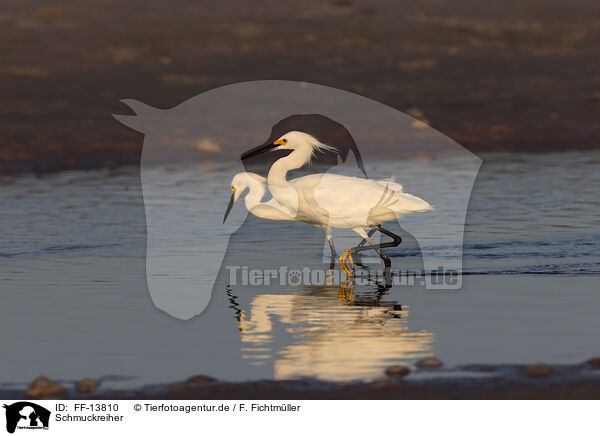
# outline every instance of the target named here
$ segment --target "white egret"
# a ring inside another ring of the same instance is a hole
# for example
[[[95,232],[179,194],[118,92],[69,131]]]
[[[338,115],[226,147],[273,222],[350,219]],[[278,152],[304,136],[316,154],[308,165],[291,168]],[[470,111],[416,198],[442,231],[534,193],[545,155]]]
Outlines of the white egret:
[[[289,210],[275,199],[272,199],[267,202],[261,202],[266,192],[267,179],[255,173],[247,172],[242,172],[235,175],[232,180],[231,186],[232,195],[223,220],[224,223],[233,206],[243,193],[248,189],[248,193],[245,198],[245,205],[248,211],[257,217],[270,220],[296,221]]]
[[[404,215],[415,212],[424,212],[434,209],[425,200],[403,192],[403,186],[391,180],[375,180],[332,174],[313,174],[287,181],[288,171],[300,168],[310,162],[316,152],[335,150],[335,147],[324,144],[314,137],[300,131],[290,131],[272,143],[242,155],[242,160],[273,150],[292,150],[289,155],[276,161],[271,167],[267,178],[269,190],[279,205],[285,207],[287,213],[296,221],[308,222],[325,230],[333,255],[335,253],[330,228],[350,228],[364,239],[358,246],[345,250],[339,259],[342,270],[348,275],[352,274],[346,265],[346,260],[350,261],[351,268],[354,268],[352,253],[373,249],[380,255],[388,272],[391,265],[389,258],[382,252],[381,248],[398,246],[401,242],[400,236],[382,228],[381,223],[395,220]],[[375,230],[391,237],[394,241],[375,245],[370,237]],[[367,241],[370,246],[362,246]],[[372,230],[367,234],[367,227]]]

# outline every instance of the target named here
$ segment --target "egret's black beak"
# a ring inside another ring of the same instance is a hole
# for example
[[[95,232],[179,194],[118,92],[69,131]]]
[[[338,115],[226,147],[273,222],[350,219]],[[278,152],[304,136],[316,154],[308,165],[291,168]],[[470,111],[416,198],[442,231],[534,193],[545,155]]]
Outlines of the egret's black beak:
[[[254,148],[246,152],[241,155],[241,160],[243,160],[262,154],[266,152],[271,151],[278,147],[281,144],[271,143],[270,144],[262,145]]]
[[[233,191],[231,197],[231,198],[226,211],[223,219],[223,223],[225,222],[235,202],[235,191]]]

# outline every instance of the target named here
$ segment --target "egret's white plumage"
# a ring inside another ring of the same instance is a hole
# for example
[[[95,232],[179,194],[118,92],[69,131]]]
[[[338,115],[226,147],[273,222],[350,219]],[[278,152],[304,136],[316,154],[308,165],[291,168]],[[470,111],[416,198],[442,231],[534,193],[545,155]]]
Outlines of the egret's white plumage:
[[[296,221],[290,211],[283,205],[279,203],[276,199],[272,199],[266,202],[261,202],[267,190],[267,179],[255,173],[247,172],[242,172],[235,175],[231,182],[232,198],[230,205],[224,218],[226,218],[232,206],[248,188],[248,193],[245,197],[245,205],[248,211],[257,217],[270,220]]]
[[[291,153],[273,164],[268,174],[267,183],[273,198],[265,203],[260,203],[266,191],[265,178],[252,173],[241,173],[235,176],[232,185],[233,193],[231,205],[238,199],[241,192],[237,185],[247,186],[250,190],[246,198],[246,206],[251,213],[264,219],[287,220],[305,222],[321,228],[326,232],[334,256],[335,254],[330,228],[350,228],[374,246],[365,229],[371,227],[376,227],[385,222],[391,221],[410,213],[428,211],[434,209],[426,201],[403,191],[403,186],[390,179],[386,180],[365,179],[334,174],[313,174],[287,181],[287,173],[308,164],[317,152],[336,150],[335,148],[322,143],[312,136],[302,132],[290,131],[257,153],[273,150],[290,149]],[[377,250],[388,266],[389,260],[381,251]]]
[[[375,180],[332,174],[314,174],[287,181],[287,173],[310,162],[315,153],[324,150],[331,150],[331,147],[321,143],[314,137],[303,132],[291,131],[274,141],[275,149],[291,149],[291,153],[273,164],[268,175],[268,185],[273,197],[292,211],[296,211],[300,221],[310,221],[319,224],[323,227],[350,228],[357,230],[391,221],[409,213],[427,211],[432,209],[428,202],[403,191],[402,185],[391,180]]]
[[[334,174],[314,174],[291,180],[284,186],[269,183],[269,187],[274,197],[280,204],[289,208],[290,212],[295,210],[299,220],[313,223],[325,227],[345,228],[368,227],[394,220],[399,216],[415,212],[424,212],[432,209],[428,203],[421,199],[410,194],[404,193],[402,185],[391,180],[379,180],[365,179]]]

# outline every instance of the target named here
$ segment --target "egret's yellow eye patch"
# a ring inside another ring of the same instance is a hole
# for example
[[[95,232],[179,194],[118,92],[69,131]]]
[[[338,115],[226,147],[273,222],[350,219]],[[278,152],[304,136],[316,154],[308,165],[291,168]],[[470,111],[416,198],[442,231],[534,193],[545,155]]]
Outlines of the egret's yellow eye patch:
[[[231,186],[232,193],[233,192],[235,192],[236,188],[233,186]]]
[[[287,139],[283,138],[283,139],[278,140],[273,143],[276,145],[285,145],[287,143]]]

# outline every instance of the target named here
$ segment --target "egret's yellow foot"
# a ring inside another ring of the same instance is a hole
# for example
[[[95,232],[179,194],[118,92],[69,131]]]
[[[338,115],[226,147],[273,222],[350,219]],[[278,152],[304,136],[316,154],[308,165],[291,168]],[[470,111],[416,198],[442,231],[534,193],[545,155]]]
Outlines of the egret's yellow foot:
[[[339,258],[340,266],[341,270],[347,275],[348,275],[347,268],[345,265],[346,252],[343,252]]]
[[[354,264],[351,253],[350,249],[346,249],[342,254],[339,259],[340,263],[340,266],[342,270],[347,276],[351,276],[353,274],[351,270],[347,268],[346,262],[347,258],[349,260],[351,268],[354,269]]]
[[[353,275],[354,265],[354,264],[351,252],[349,251],[347,251],[344,260],[344,266],[345,266],[347,271],[347,275]],[[347,268],[346,261],[348,260],[350,264],[350,268]]]
[[[352,279],[353,278],[349,277],[341,283],[340,286],[338,294],[338,298],[342,301],[347,302],[351,302],[353,296],[354,282],[348,289],[348,285],[351,281]]]

